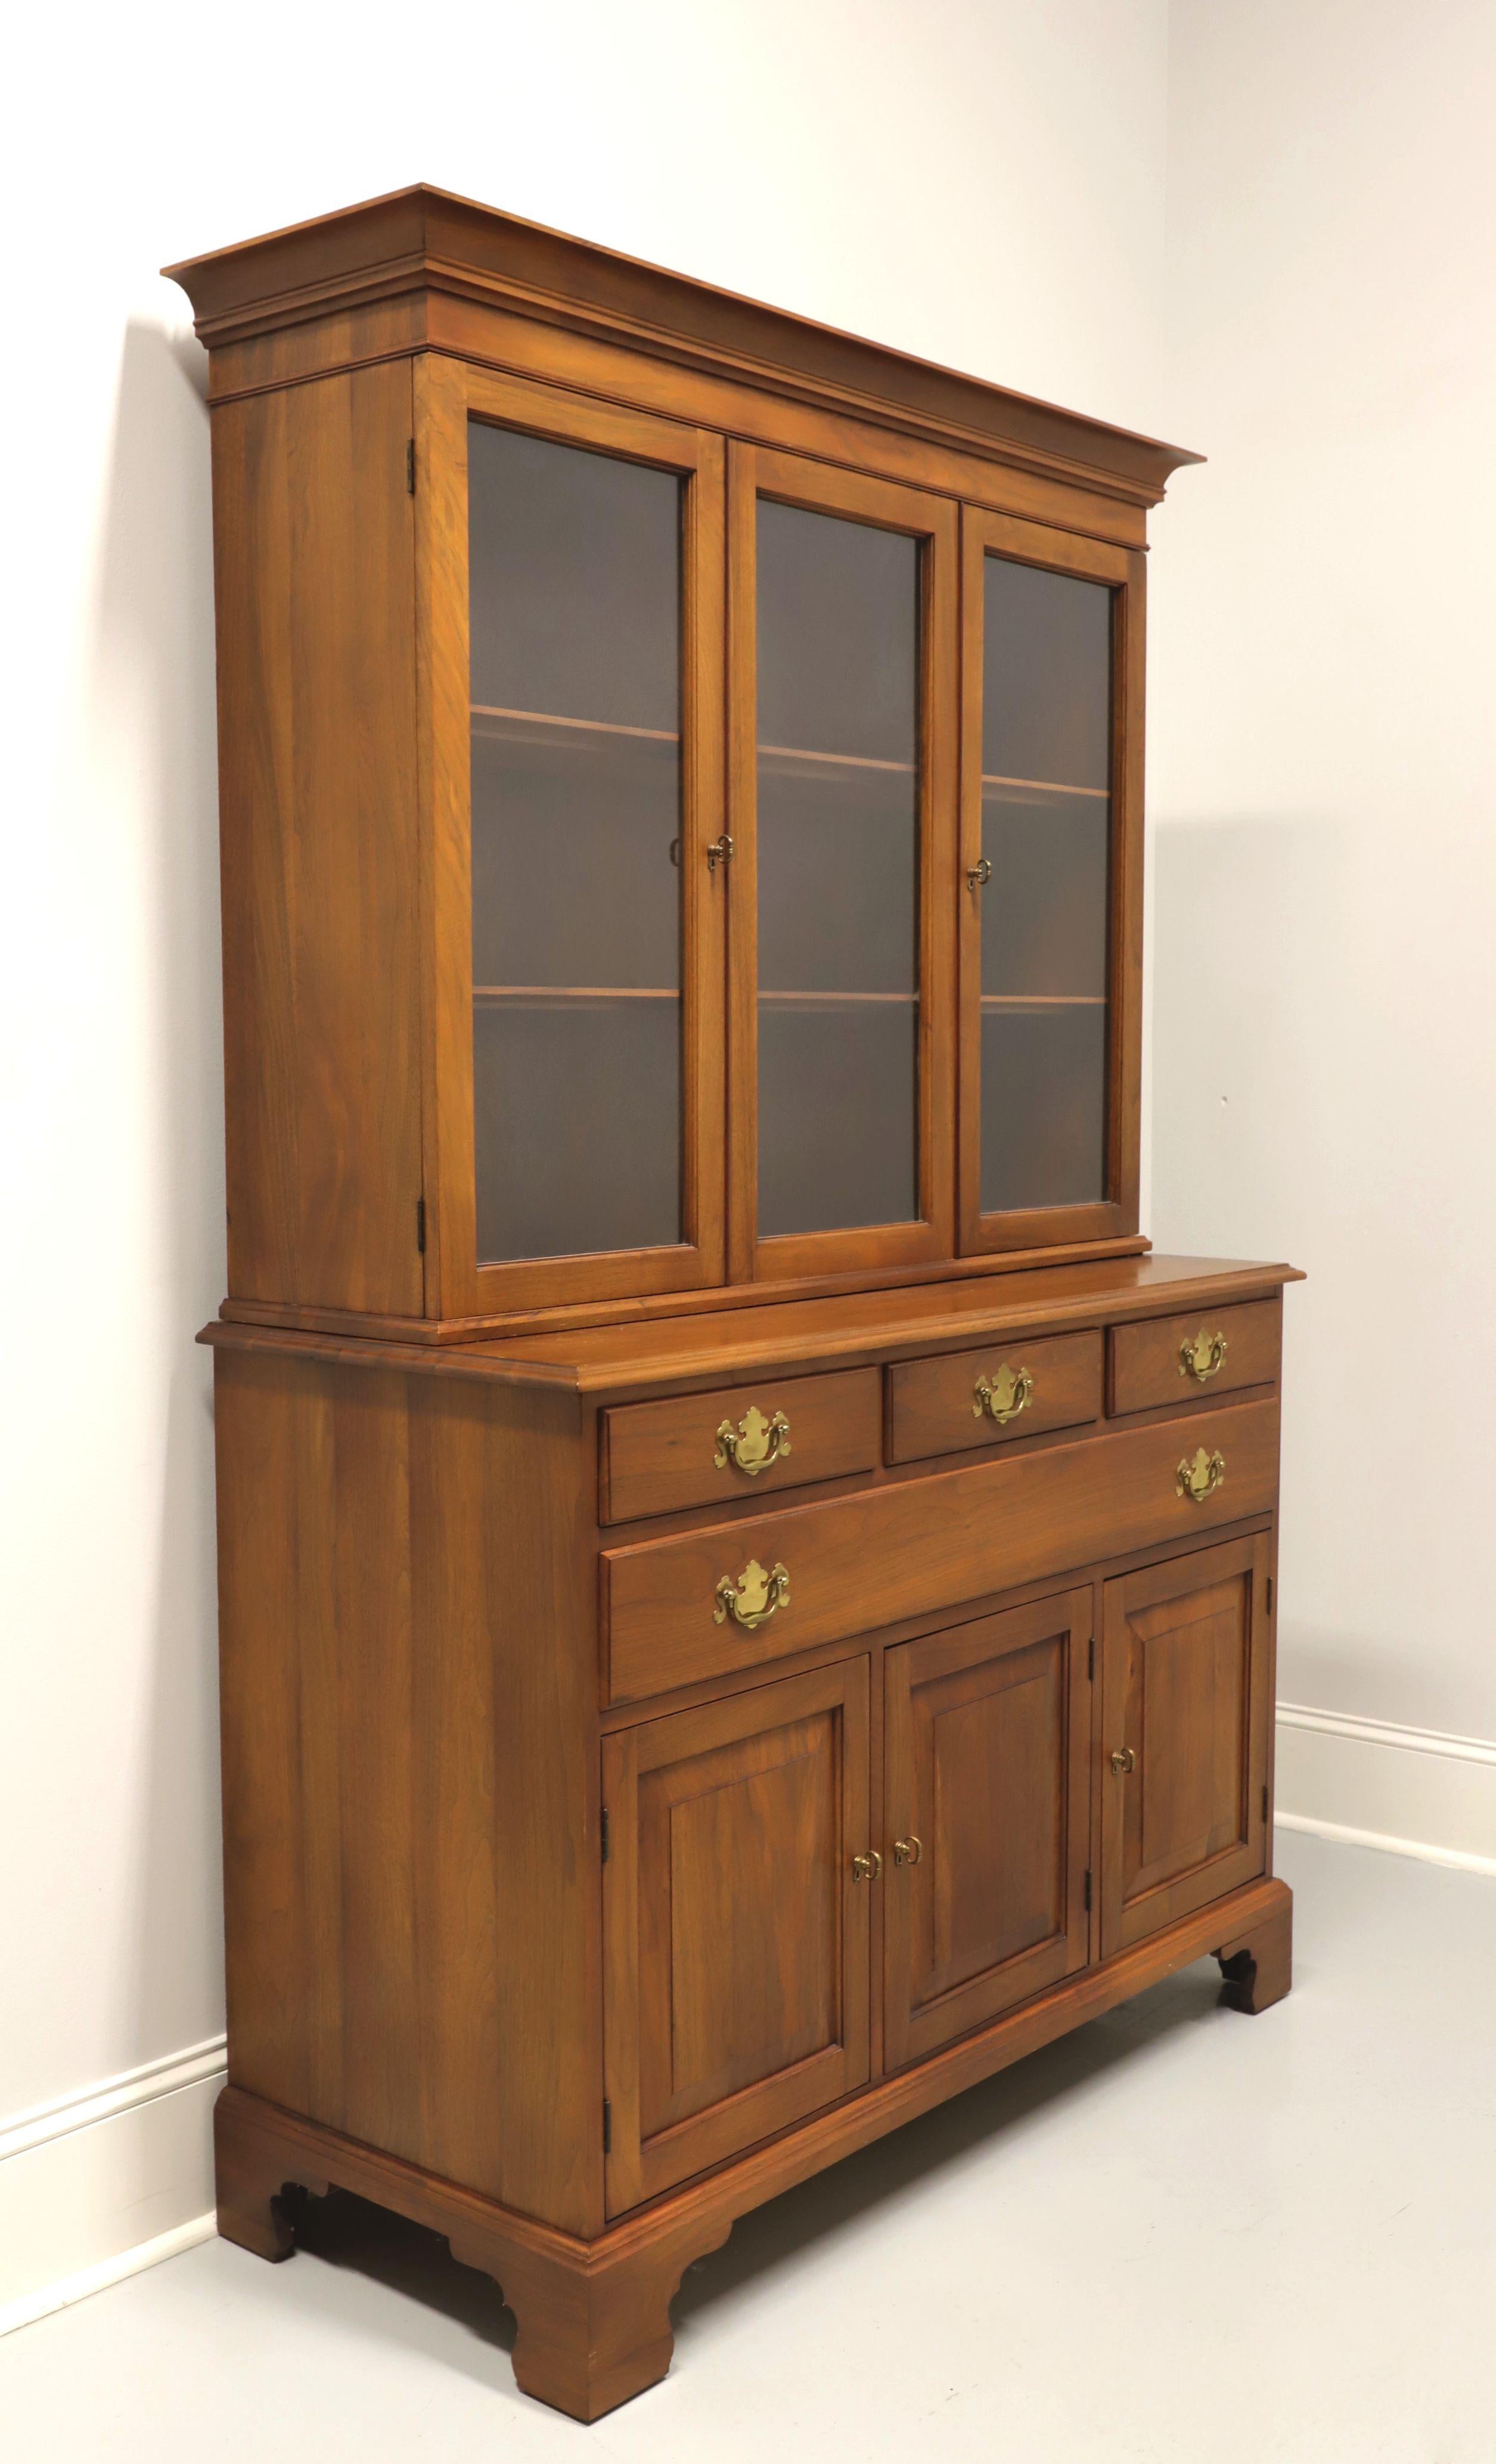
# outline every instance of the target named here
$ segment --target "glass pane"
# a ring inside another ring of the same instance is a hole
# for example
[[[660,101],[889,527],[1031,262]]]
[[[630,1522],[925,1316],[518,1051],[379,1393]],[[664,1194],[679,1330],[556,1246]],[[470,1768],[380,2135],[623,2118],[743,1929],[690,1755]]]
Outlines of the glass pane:
[[[682,1237],[679,708],[681,482],[675,475],[475,422],[470,424],[470,494],[474,1116],[478,1255],[483,1262],[675,1244]]]
[[[758,513],[759,1226],[761,1237],[912,1221],[917,1216],[919,832],[918,724],[919,546],[911,537],[762,500]]]
[[[1098,1201],[1107,1196],[1108,946],[1111,825],[1110,784],[1111,596],[1110,587],[991,556],[985,559],[982,762],[982,853],[992,870],[981,898],[981,1207],[987,1212]]]

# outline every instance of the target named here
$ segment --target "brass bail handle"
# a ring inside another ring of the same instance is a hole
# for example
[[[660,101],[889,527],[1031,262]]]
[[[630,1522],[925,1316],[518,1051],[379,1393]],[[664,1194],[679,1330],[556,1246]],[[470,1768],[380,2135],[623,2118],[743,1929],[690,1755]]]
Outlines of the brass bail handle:
[[[1202,1384],[1218,1374],[1224,1362],[1227,1349],[1227,1337],[1221,1330],[1212,1334],[1202,1327],[1193,1338],[1186,1338],[1179,1346],[1179,1375],[1192,1377]]]
[[[880,1876],[882,1868],[882,1858],[879,1852],[874,1850],[862,1854],[854,1855],[851,1861],[852,1878],[854,1881],[874,1881]]]
[[[717,1426],[715,1466],[721,1469],[731,1465],[750,1477],[791,1453],[789,1421],[783,1411],[777,1411],[768,1419],[753,1404],[736,1429],[726,1419]]]
[[[1177,1488],[1179,1494],[1198,1504],[1201,1504],[1220,1488],[1224,1479],[1226,1466],[1223,1456],[1219,1450],[1208,1453],[1201,1445],[1192,1459],[1182,1459],[1177,1468]]]
[[[784,1563],[779,1562],[768,1572],[755,1559],[751,1559],[737,1581],[725,1574],[716,1584],[714,1621],[721,1625],[729,1616],[745,1630],[756,1631],[780,1609],[789,1607],[789,1576]]]
[[[904,1837],[895,1839],[892,1844],[892,1853],[895,1866],[913,1866],[919,1864],[922,1855],[922,1842],[917,1836],[911,1834]]]
[[[1034,1382],[1028,1370],[1022,1367],[1016,1371],[1004,1361],[992,1377],[982,1375],[975,1381],[973,1416],[980,1419],[984,1415],[1000,1425],[1005,1425],[1020,1415],[1033,1400]]]
[[[1112,1771],[1120,1776],[1131,1774],[1136,1769],[1136,1758],[1134,1750],[1129,1746],[1112,1750],[1110,1759]]]

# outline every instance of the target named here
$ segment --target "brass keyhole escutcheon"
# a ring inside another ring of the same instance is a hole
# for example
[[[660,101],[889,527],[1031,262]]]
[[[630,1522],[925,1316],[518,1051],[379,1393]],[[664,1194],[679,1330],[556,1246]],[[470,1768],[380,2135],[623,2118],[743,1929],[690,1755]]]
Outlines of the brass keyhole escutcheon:
[[[982,1375],[975,1381],[973,1416],[980,1419],[984,1415],[1000,1425],[1005,1425],[1020,1415],[1033,1400],[1034,1387],[1032,1376],[1026,1368],[1014,1369],[1004,1361],[992,1377]]]
[[[714,1612],[714,1621],[721,1625],[729,1616],[747,1631],[757,1630],[781,1608],[789,1606],[789,1579],[786,1567],[780,1561],[767,1573],[757,1559],[751,1559],[736,1583],[730,1575],[724,1575],[715,1587],[716,1607]]]
[[[1186,1338],[1179,1346],[1179,1375],[1191,1376],[1201,1385],[1218,1374],[1223,1364],[1227,1349],[1227,1338],[1223,1331],[1218,1331],[1213,1334],[1201,1328],[1193,1339]]]
[[[752,1477],[775,1462],[790,1455],[790,1423],[782,1411],[776,1411],[769,1419],[755,1405],[750,1407],[737,1429],[725,1419],[716,1431],[717,1445],[714,1460],[717,1469],[731,1465]]]
[[[1112,1771],[1120,1776],[1132,1773],[1136,1768],[1136,1758],[1134,1750],[1127,1746],[1113,1750],[1110,1756]]]
[[[882,1859],[880,1853],[874,1850],[864,1854],[855,1855],[852,1859],[852,1875],[854,1881],[875,1881],[882,1872]]]
[[[1209,1453],[1201,1445],[1192,1459],[1181,1460],[1177,1468],[1177,1488],[1179,1494],[1198,1504],[1205,1502],[1222,1484],[1226,1468],[1223,1456],[1219,1450]]]
[[[922,1854],[922,1843],[917,1836],[911,1834],[907,1837],[895,1839],[892,1846],[893,1860],[897,1866],[913,1866],[919,1863]]]

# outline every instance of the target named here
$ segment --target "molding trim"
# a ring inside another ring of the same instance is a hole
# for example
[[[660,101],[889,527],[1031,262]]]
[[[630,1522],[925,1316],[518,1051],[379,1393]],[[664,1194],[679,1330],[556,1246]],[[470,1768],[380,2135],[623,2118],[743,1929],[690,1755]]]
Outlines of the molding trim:
[[[107,2079],[66,2098],[20,2111],[0,2125],[0,2162],[36,2146],[159,2098],[226,2074],[226,2035],[221,2034],[197,2045]]]
[[[149,2240],[24,2297],[0,2309],[0,2337],[53,2314],[124,2278],[172,2257],[217,2235],[217,2213],[211,2211]]]
[[[1496,1742],[1397,1725],[1290,1703],[1279,1703],[1275,1820],[1282,1826],[1349,1844],[1368,1846],[1466,1871],[1496,1876]]]

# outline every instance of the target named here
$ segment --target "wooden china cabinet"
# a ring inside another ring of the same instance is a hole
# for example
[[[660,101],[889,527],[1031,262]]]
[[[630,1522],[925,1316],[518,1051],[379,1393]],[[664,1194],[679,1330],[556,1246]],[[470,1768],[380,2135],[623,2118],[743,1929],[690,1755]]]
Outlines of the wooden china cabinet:
[[[1281,1300],[1288,1266],[1155,1257],[1137,1231],[1145,515],[1186,454],[421,187],[176,267],[210,352],[224,902],[230,1292],[215,1325],[230,2079],[217,2111],[220,2230],[268,2257],[292,2248],[290,2188],[346,2187],[433,2227],[504,2289],[523,2388],[590,2420],[664,2374],[679,2275],[754,2205],[1206,1952],[1248,2011],[1287,1990],[1290,1895],[1270,1874],[1271,1728]]]

